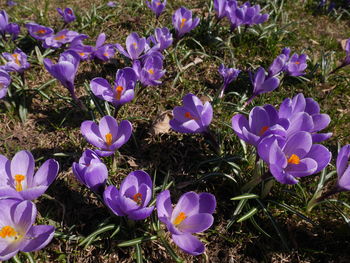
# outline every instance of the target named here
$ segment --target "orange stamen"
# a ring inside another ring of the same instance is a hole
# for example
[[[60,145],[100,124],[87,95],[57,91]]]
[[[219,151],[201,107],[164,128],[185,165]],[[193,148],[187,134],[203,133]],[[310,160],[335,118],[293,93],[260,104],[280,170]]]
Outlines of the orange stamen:
[[[269,127],[267,126],[263,126],[258,134],[260,136],[261,136],[267,131]]]
[[[106,143],[109,147],[112,143],[112,134],[111,133],[107,133],[105,136],[106,142]]]
[[[186,112],[184,115],[186,118],[195,120],[196,118],[193,116],[192,116],[190,112]]]
[[[148,72],[153,75],[154,74],[154,70],[153,69],[149,69]]]
[[[296,61],[295,64],[298,65],[301,63],[298,61]]]
[[[133,200],[139,205],[143,204],[142,203],[142,194],[140,193],[135,193],[137,194],[133,195]]]
[[[156,2],[156,4],[158,7],[161,3],[160,2]]]
[[[18,234],[17,233],[14,228],[11,228],[13,227],[6,225],[8,226],[4,226],[0,231],[0,237],[3,238],[10,237],[14,237]]]
[[[288,160],[288,163],[293,164],[298,164],[300,163],[300,159],[296,154],[292,154]]]
[[[18,65],[20,65],[19,56],[19,54],[18,53],[14,53],[13,55],[12,53],[12,57],[15,59],[15,63]]]
[[[81,56],[85,56],[85,53],[84,52],[80,52],[79,55]]]
[[[106,52],[102,54],[106,57],[109,57],[109,54]]]
[[[186,219],[187,217],[184,212],[180,212],[179,214],[173,222],[174,225],[179,225],[182,221]]]
[[[23,189],[21,182],[25,179],[25,176],[23,175],[18,174],[14,176],[16,191],[20,192],[20,191],[24,190]]]
[[[53,39],[58,40],[62,40],[66,38],[66,36],[64,35],[59,35],[61,36],[57,36]]]
[[[133,45],[135,49],[137,49],[137,45],[135,42],[131,44]]]
[[[42,35],[46,33],[46,30],[45,29],[41,29],[35,32],[37,33],[35,34]]]
[[[121,86],[117,86],[116,89],[117,94],[116,95],[116,99],[119,100],[121,99],[122,91],[123,91],[123,87]]]
[[[182,18],[181,21],[180,28],[182,29],[184,27],[185,23],[187,20],[188,19]]]
[[[71,10],[67,10],[67,13],[71,15],[72,15],[72,11]]]

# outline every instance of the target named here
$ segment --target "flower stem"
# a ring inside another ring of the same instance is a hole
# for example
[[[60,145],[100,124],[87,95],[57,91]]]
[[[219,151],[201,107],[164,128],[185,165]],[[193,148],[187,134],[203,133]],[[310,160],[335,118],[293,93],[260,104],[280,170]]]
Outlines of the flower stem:
[[[206,139],[210,142],[210,144],[217,155],[221,155],[221,151],[220,146],[215,137],[209,129],[207,129],[209,130],[203,133],[203,134]]]
[[[341,191],[340,189],[335,186],[331,189],[327,191],[322,194],[321,195],[321,191],[315,194],[309,202],[308,202],[306,210],[310,213],[311,212],[313,208],[326,199],[331,196]]]

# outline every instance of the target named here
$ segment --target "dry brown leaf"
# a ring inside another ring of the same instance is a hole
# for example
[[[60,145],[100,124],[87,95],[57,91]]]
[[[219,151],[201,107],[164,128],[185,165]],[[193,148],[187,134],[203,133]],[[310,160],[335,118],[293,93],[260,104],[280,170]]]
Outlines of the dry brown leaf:
[[[168,133],[170,129],[170,125],[169,122],[172,117],[172,112],[169,110],[161,113],[160,113],[154,122],[151,129],[151,133],[155,135],[162,133]]]

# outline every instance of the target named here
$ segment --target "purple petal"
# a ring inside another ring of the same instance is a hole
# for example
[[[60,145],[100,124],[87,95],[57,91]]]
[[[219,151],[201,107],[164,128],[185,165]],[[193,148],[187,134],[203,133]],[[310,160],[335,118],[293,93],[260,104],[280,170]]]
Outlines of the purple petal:
[[[172,237],[173,240],[176,245],[182,249],[182,250],[191,255],[199,255],[203,253],[205,249],[204,245],[194,236],[190,234],[177,235],[173,234]]]
[[[199,213],[188,217],[178,225],[178,228],[181,232],[186,233],[191,233],[189,234],[195,233],[202,232],[208,229],[213,223],[214,219],[212,215],[207,213]]]
[[[33,156],[29,151],[21,151],[17,153],[16,153],[11,162],[11,174],[12,176],[19,175],[23,175],[25,176],[25,180],[27,183],[27,185],[31,185],[32,183],[34,171],[34,167],[35,163]]]
[[[97,192],[105,185],[108,175],[108,171],[106,165],[103,163],[98,163],[96,164],[90,165],[87,169],[85,173],[85,178],[86,185],[94,191]]]
[[[317,162],[313,159],[309,158],[305,158],[301,160],[300,160],[299,164],[289,164],[287,168],[284,170],[290,174],[295,177],[302,177],[314,174],[317,168]]]
[[[291,137],[289,137],[283,149],[283,151],[288,158],[294,154],[296,155],[301,159],[305,157],[306,155],[310,150],[312,146],[312,138],[310,133],[301,131],[301,132],[294,133]]]
[[[48,159],[50,160],[45,161],[43,165],[39,168],[34,177],[33,184],[33,186],[44,186],[48,187],[55,179],[57,175],[59,170],[59,166],[58,162],[53,159]]]
[[[157,196],[156,204],[157,212],[159,220],[164,223],[168,220],[167,219],[171,217],[173,209],[172,210],[172,205],[170,195],[170,191],[168,190],[166,190],[162,192]]]
[[[178,202],[173,211],[171,219],[171,222],[175,222],[174,221],[178,215],[182,212],[183,213],[188,217],[196,213],[198,213],[199,207],[199,196],[194,192],[187,192],[181,196]]]
[[[332,154],[331,153],[325,146],[317,144],[313,144],[309,152],[306,157],[311,158],[317,162],[317,168],[315,172],[313,173],[317,173],[324,169],[329,163],[331,159]]]
[[[298,183],[298,180],[293,177],[293,176],[289,174],[285,171],[279,166],[271,164],[269,167],[271,173],[277,181],[283,184],[294,184]]]
[[[81,132],[82,134],[89,143],[95,146],[100,148],[104,148],[104,141],[102,140],[98,125],[95,122],[91,121],[84,121],[81,125]]]
[[[105,190],[103,194],[103,198],[105,203],[110,210],[115,214],[119,216],[123,216],[127,215],[120,209],[120,206],[118,200],[119,193],[117,188],[114,186],[108,186]]]
[[[216,206],[216,200],[215,196],[209,193],[200,193],[199,196],[199,208],[198,212],[201,213],[207,213],[211,214],[214,213]]]
[[[50,243],[53,238],[55,229],[53,226],[49,225],[35,225],[37,226],[32,226],[29,230],[26,235],[26,237],[21,246],[21,251],[26,252],[36,251],[41,249]]]
[[[154,209],[154,206],[150,206],[152,207],[148,207],[137,209],[138,210],[129,211],[128,214],[128,218],[132,220],[142,220],[150,216],[150,215]]]

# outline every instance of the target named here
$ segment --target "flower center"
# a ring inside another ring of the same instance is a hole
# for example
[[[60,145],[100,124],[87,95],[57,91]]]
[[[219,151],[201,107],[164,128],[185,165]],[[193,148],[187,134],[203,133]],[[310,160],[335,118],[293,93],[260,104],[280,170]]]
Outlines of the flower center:
[[[185,112],[184,116],[189,119],[191,119],[195,120],[196,118],[193,116],[192,116],[190,112]]]
[[[185,23],[187,20],[188,19],[182,18],[181,21],[180,28],[182,29],[184,27]]]
[[[81,56],[85,56],[85,53],[84,52],[80,52],[79,55]]]
[[[17,174],[14,176],[16,191],[18,191],[19,192],[23,190],[22,183],[22,182],[25,178],[25,176],[23,175]]]
[[[298,61],[296,61],[295,64],[298,65],[301,63]]]
[[[13,53],[15,54],[12,54],[13,59],[14,58],[16,64],[19,65],[20,65],[19,56],[19,54],[18,53]]]
[[[156,4],[158,7],[161,3],[160,2],[156,2]]]
[[[259,132],[258,135],[261,136],[267,131],[269,127],[267,126],[263,126]]]
[[[0,237],[3,238],[10,237],[14,237],[18,234],[17,233],[14,228],[11,228],[13,227],[7,225],[7,226],[2,227],[0,231]]]
[[[66,36],[64,35],[61,35],[57,36],[53,39],[58,40],[62,40],[66,38]]]
[[[0,90],[2,90],[5,86],[3,83],[0,83]]]
[[[293,164],[298,164],[300,163],[300,159],[296,154],[292,154],[288,160],[288,163]]]
[[[142,194],[140,193],[135,193],[137,194],[133,195],[133,200],[139,205],[143,204],[142,203]]]
[[[119,100],[121,99],[122,91],[123,91],[123,87],[121,86],[117,86],[116,89],[116,99]]]
[[[131,44],[134,46],[134,49],[137,49],[137,44],[135,42]]]
[[[70,15],[72,15],[72,11],[71,10],[67,10],[67,13]]]
[[[104,55],[104,56],[108,58],[109,56],[110,55],[106,52],[102,54]]]
[[[178,225],[184,220],[187,218],[186,214],[184,212],[180,212],[173,222],[174,225]]]
[[[105,135],[106,143],[108,146],[112,145],[112,134],[110,133],[108,133]]]
[[[46,30],[44,29],[39,29],[41,30],[37,30],[36,33],[36,34],[41,35],[45,34],[46,32]]]
[[[152,76],[154,74],[154,70],[153,69],[149,69],[148,71]]]

